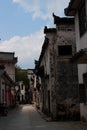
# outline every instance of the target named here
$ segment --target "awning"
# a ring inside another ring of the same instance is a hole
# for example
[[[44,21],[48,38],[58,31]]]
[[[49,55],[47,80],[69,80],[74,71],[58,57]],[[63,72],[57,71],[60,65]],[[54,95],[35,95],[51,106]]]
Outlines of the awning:
[[[78,52],[72,57],[71,61],[78,64],[87,64],[87,47],[86,49],[82,49]]]

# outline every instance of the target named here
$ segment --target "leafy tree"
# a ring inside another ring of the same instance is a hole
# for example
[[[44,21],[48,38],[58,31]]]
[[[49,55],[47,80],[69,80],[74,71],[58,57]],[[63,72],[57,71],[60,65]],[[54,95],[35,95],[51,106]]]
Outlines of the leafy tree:
[[[15,78],[16,82],[21,81],[23,81],[24,84],[29,86],[29,82],[27,70],[20,69],[22,68],[20,66],[16,66],[15,69]]]

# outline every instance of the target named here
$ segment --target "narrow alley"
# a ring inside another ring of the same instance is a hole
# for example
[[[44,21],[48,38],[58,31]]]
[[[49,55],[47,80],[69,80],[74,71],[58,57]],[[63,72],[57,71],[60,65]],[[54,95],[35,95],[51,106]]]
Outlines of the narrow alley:
[[[46,120],[41,117],[43,116],[39,114],[32,105],[22,105],[24,106],[20,106],[20,107],[10,111],[8,114],[8,116],[2,117],[4,116],[0,116],[0,130],[46,130],[50,129],[51,130],[87,130],[87,125],[80,122],[47,122]]]

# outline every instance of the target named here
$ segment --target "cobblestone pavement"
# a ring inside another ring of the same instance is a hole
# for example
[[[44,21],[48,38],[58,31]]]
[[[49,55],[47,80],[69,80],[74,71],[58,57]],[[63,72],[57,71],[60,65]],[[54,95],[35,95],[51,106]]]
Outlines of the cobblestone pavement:
[[[26,105],[22,106],[19,108],[17,108],[13,110],[12,110],[9,112],[7,117],[1,117],[0,115],[0,130],[87,130],[87,124],[86,124],[79,122],[75,121],[77,122],[49,122],[51,121],[47,122],[47,121],[43,119],[43,116],[39,114],[35,108],[31,105]]]

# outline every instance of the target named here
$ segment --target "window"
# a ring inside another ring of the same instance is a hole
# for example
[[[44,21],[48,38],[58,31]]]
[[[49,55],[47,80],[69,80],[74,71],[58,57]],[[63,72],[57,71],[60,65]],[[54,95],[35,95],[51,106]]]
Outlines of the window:
[[[23,91],[23,85],[22,83],[21,88]]]
[[[84,84],[80,84],[79,87],[79,91],[80,99],[80,103],[86,103],[86,88]]]
[[[86,14],[85,1],[82,1],[81,5],[79,9],[79,22],[80,36],[82,36],[87,30],[87,21]]]
[[[65,45],[61,46],[58,46],[58,52],[59,56],[65,56],[72,55],[72,46],[70,45]]]
[[[83,74],[83,78],[84,84],[83,89],[84,93],[83,91],[84,97],[84,101],[87,105],[87,73],[85,73]]]
[[[4,103],[5,98],[4,95],[5,97],[4,89],[2,89],[2,103]]]

